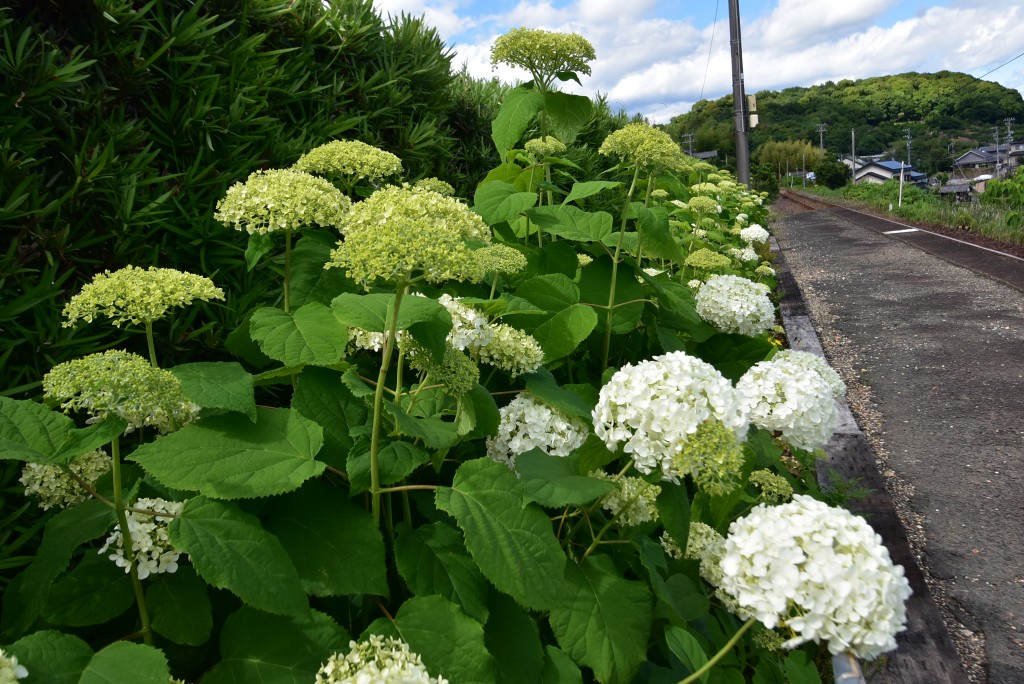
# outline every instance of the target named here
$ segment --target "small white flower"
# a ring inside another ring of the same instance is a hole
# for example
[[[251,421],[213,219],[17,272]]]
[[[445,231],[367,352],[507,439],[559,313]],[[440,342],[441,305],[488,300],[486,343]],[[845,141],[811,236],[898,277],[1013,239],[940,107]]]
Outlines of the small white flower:
[[[623,477],[617,480],[613,476],[599,470],[589,473],[590,477],[616,483],[616,488],[601,498],[601,506],[611,514],[622,527],[636,526],[657,519],[658,515],[656,500],[661,491],[661,487],[647,482],[639,477]]]
[[[494,330],[483,314],[447,294],[442,294],[438,301],[444,306],[451,316],[454,325],[447,338],[448,343],[456,349],[463,350],[472,345],[477,347],[489,345],[494,336]]]
[[[19,680],[28,677],[29,673],[25,667],[20,665],[16,656],[8,654],[2,649],[0,649],[0,684],[14,684]]]
[[[466,349],[473,359],[503,370],[513,377],[536,370],[543,364],[544,352],[539,343],[529,334],[505,323],[491,324],[492,337],[485,345],[482,338],[471,340]]]
[[[735,275],[714,275],[705,282],[696,295],[696,309],[701,318],[715,326],[719,330],[726,333],[736,333],[753,337],[764,333],[774,325],[775,319],[774,308],[768,296],[769,287]]]
[[[838,399],[846,394],[846,386],[840,376],[828,363],[825,358],[817,354],[791,349],[780,350],[773,358],[773,360],[785,361],[816,372],[823,378],[830,389],[834,397]]]
[[[762,244],[767,242],[770,236],[767,230],[758,224],[751,224],[751,225],[741,230],[740,235],[741,239],[748,243],[753,243]]]
[[[316,676],[315,684],[449,684],[441,675],[435,678],[429,675],[419,654],[412,652],[404,641],[390,637],[385,638],[378,635],[371,635],[363,642],[350,641],[348,654],[332,654],[327,662],[321,666]]]
[[[136,501],[133,508],[152,511],[158,515],[149,515],[132,510],[126,513],[133,552],[137,566],[139,579],[145,579],[151,574],[175,572],[178,568],[178,563],[181,553],[173,548],[168,536],[167,526],[169,521],[181,512],[185,502],[176,502],[155,498],[143,498]],[[125,553],[122,531],[118,523],[98,553],[104,554],[109,548],[113,550],[107,557],[128,572],[131,568],[131,561]]]
[[[537,447],[551,456],[566,456],[583,444],[589,432],[583,421],[568,417],[563,413],[539,401],[527,393],[520,393],[510,403],[499,410],[500,420],[497,434],[486,440],[487,453],[489,457],[513,468],[518,455]]]
[[[25,487],[25,495],[37,497],[40,509],[47,510],[52,507],[66,508],[89,498],[89,493],[79,485],[77,481],[58,466],[29,463],[24,467],[20,481]],[[111,458],[101,449],[79,455],[70,466],[71,471],[92,486],[99,477],[111,469]]]

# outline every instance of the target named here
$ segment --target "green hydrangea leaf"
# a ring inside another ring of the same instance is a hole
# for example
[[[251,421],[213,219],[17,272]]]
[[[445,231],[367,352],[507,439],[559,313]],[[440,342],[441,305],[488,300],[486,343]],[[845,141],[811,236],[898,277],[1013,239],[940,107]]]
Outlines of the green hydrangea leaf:
[[[5,648],[7,652],[18,658],[19,664],[25,667],[31,677],[26,682],[37,682],[49,684],[78,684],[82,672],[92,659],[93,651],[86,642],[75,636],[50,630],[36,632],[17,641]]]
[[[525,376],[527,390],[532,395],[546,404],[559,410],[567,415],[585,420],[588,424],[592,422],[592,411],[597,402],[591,402],[585,399],[578,393],[559,385],[552,374],[547,369],[542,367],[536,371]]]
[[[662,572],[667,570],[667,566],[665,552],[659,543],[648,537],[642,537],[637,543],[640,553],[639,558],[647,570],[652,589],[660,605],[668,608],[682,621],[695,621],[706,615],[709,609],[709,603],[706,595],[687,575],[676,573],[664,579]]]
[[[544,351],[545,362],[556,360],[569,355],[594,331],[599,322],[599,317],[592,307],[582,304],[575,304],[559,312],[536,328],[531,333]]]
[[[273,249],[273,235],[270,233],[251,233],[248,237],[247,246],[245,252],[245,258],[248,271],[252,271],[262,257]]]
[[[313,459],[323,445],[323,428],[291,409],[258,408],[255,424],[240,414],[226,414],[205,419],[143,445],[130,456],[163,485],[177,489],[197,491],[214,498],[231,499],[260,497],[292,491],[308,479],[322,473],[326,464]]]
[[[159,650],[151,646],[124,641],[117,641],[98,652],[94,655],[82,673],[78,684],[167,684],[170,678],[170,671],[164,654]]]
[[[692,354],[713,365],[727,378],[735,383],[755,364],[768,358],[777,348],[765,338],[756,338],[740,334],[716,333],[696,346]]]
[[[511,220],[527,209],[536,204],[538,197],[537,192],[518,192],[512,184],[497,181],[479,184],[474,196],[474,209],[484,220],[488,225],[492,225]]]
[[[646,297],[645,289],[637,282],[635,271],[629,264],[620,263],[615,281],[615,308],[612,315],[612,332],[618,334],[628,333],[635,329],[643,313],[645,305],[643,301]],[[603,255],[582,269],[580,278],[581,302],[607,306],[611,289],[613,267],[611,257]],[[598,330],[603,331],[605,327],[607,316],[603,310],[599,318]]]
[[[188,554],[197,573],[211,586],[231,591],[247,604],[266,612],[304,618],[309,612],[308,602],[302,590],[299,574],[280,541],[261,526],[258,519],[230,504],[200,496],[186,502],[181,514],[169,523],[169,534],[172,544]]]
[[[490,610],[490,617],[485,625],[485,642],[495,660],[496,684],[520,684],[524,682],[541,682],[545,658],[537,623],[534,618],[521,608],[509,597],[498,592],[492,592],[489,604]]]
[[[414,530],[405,525],[401,527],[395,543],[395,554],[398,571],[413,594],[420,596],[435,595],[441,596],[461,606],[467,615],[481,622],[486,621],[488,616],[487,600],[489,585],[469,554],[463,542],[462,534],[448,525],[440,522],[420,527]]]
[[[579,302],[580,298],[580,291],[578,286],[568,277],[562,274],[548,274],[535,277],[521,284],[516,290],[517,296],[524,298],[533,304],[551,313],[559,312]]]
[[[664,327],[686,332],[697,342],[703,342],[718,332],[714,327],[703,321],[697,313],[693,290],[688,286],[671,281],[663,282],[655,282],[647,280],[648,284],[655,288],[660,307],[659,312],[659,325]]]
[[[690,501],[685,486],[668,482],[660,483],[661,490],[656,499],[656,505],[659,515],[659,519],[665,529],[681,548],[685,549],[689,534],[690,520]]]
[[[563,575],[567,563],[547,516],[542,509],[534,505],[522,506],[524,492],[514,473],[504,465],[488,458],[479,458],[462,464],[457,471],[451,488],[440,488],[434,493],[437,506],[452,515],[465,534],[466,546],[483,573],[499,590],[508,594],[525,607],[540,610],[547,610],[562,603],[568,591]]]
[[[486,647],[483,626],[465,614],[459,606],[440,596],[412,597],[404,602],[395,616],[395,625],[402,639],[408,643],[412,651],[420,655],[427,670],[433,676],[443,676],[451,682],[479,683],[483,684],[493,682],[495,677],[493,659]]]
[[[591,120],[593,105],[590,97],[579,95],[574,95],[554,90],[544,93],[544,107],[552,135],[567,145],[572,144],[580,130]],[[578,77],[572,72],[561,72],[567,77],[578,82]]]
[[[312,302],[330,305],[331,301],[339,292],[354,291],[354,283],[346,277],[343,269],[325,269],[324,267],[337,243],[337,235],[327,231],[309,231],[293,247],[289,287],[291,307],[300,307]]]
[[[296,492],[275,498],[267,510],[266,529],[276,536],[293,561],[301,579],[303,590],[308,594],[319,596],[361,594],[388,595],[384,540],[371,515],[350,500],[347,493],[323,481],[315,480],[309,482]]]
[[[793,650],[785,657],[785,669],[787,680],[793,684],[822,684],[820,676],[815,662],[808,655],[804,650]]]
[[[53,456],[53,461],[66,465],[72,464],[76,457],[86,452],[98,449],[108,444],[115,438],[123,434],[128,425],[127,421],[111,415],[99,422],[84,428],[72,430],[64,442]]]
[[[390,401],[384,401],[384,407],[394,419],[396,429],[401,435],[415,439],[420,439],[427,448],[437,450],[449,448],[459,441],[459,436],[455,424],[443,420],[437,416],[421,418],[408,415],[402,408]]]
[[[292,396],[291,407],[304,416],[317,422],[324,429],[324,445],[317,458],[339,469],[344,470],[347,457],[354,443],[353,433],[367,425],[368,412],[365,402],[357,398],[342,379],[343,375],[337,371],[315,367],[305,367],[299,377]],[[355,379],[363,389],[369,389],[361,380]]]
[[[685,665],[690,668],[691,672],[695,672],[708,662],[708,657],[695,636],[684,628],[674,625],[669,625],[665,631],[666,644],[674,655]],[[702,675],[698,681],[708,682],[710,678],[710,671]]]
[[[473,424],[468,433],[463,433],[462,429],[457,430],[465,439],[470,440],[484,438],[496,433],[500,420],[500,412],[492,394],[478,382],[469,392],[458,399],[460,415],[472,416]]]
[[[30,628],[42,609],[54,580],[68,565],[76,549],[82,544],[102,536],[111,528],[115,520],[114,512],[99,500],[88,500],[76,506],[62,511],[49,520],[45,528],[42,541],[30,565],[12,581],[4,593],[1,625],[5,636],[19,637]]]
[[[553,457],[539,449],[532,449],[516,457],[516,470],[523,482],[525,501],[538,503],[547,507],[560,507],[568,505],[584,505],[592,502],[616,488],[611,482],[589,477],[580,473],[579,457],[572,455],[565,457]]]
[[[607,189],[619,187],[623,184],[620,182],[606,181],[585,181],[583,182],[574,182],[574,183],[569,193],[563,201],[563,205],[567,205],[571,202],[581,200],[599,193]]]
[[[541,680],[541,684],[582,684],[583,680],[581,671],[572,658],[563,651],[554,646],[548,645],[545,649],[545,660]]]
[[[347,331],[332,314],[330,308],[318,302],[311,302],[289,313],[277,308],[263,307],[252,314],[250,334],[266,355],[289,366],[308,364],[327,366],[334,364],[342,359],[348,339]]]
[[[308,684],[314,680],[321,665],[333,652],[346,652],[349,637],[346,632],[327,615],[313,610],[307,618],[295,619],[268,614],[249,607],[244,607],[228,617],[222,630],[220,638],[222,661],[214,666],[203,678],[203,684],[235,684],[253,682],[264,684]]]
[[[544,95],[538,91],[523,85],[508,91],[502,103],[497,116],[492,122],[492,138],[502,160],[505,161],[508,151],[512,149],[521,138],[535,117],[544,108]]]
[[[74,427],[73,421],[65,415],[51,410],[38,402],[0,397],[0,458],[18,460],[35,463],[50,464],[56,463],[54,455],[71,434]]]
[[[633,211],[637,215],[639,224],[640,242],[645,257],[655,259],[669,260],[682,266],[686,256],[673,238],[670,230],[667,210],[663,207],[659,206],[647,208],[641,203],[634,203]]]
[[[216,409],[239,412],[255,421],[256,417],[253,377],[240,364],[233,362],[200,362],[176,366],[169,370],[180,380],[187,399],[203,408]]]
[[[75,568],[61,577],[51,586],[42,615],[51,624],[78,627],[102,624],[120,615],[134,605],[134,595],[128,574],[104,555],[87,553]]]
[[[181,565],[175,573],[161,573],[148,579],[145,597],[150,612],[152,629],[158,634],[178,644],[199,646],[206,642],[211,632],[213,624],[212,608],[206,585],[189,565]]]
[[[396,330],[409,330],[415,339],[429,349],[437,359],[442,359],[446,345],[446,337],[452,326],[451,316],[440,303],[427,297],[404,296],[401,302]],[[334,298],[331,305],[334,316],[346,326],[359,328],[372,332],[387,332],[390,328],[390,320],[394,302],[394,295],[380,293],[361,295],[345,293]]]
[[[527,254],[528,265],[524,274],[563,274],[571,279],[575,277],[579,269],[579,259],[576,245],[566,239],[557,241],[546,241],[542,249],[533,249]]]
[[[525,212],[528,217],[548,233],[579,242],[602,242],[613,233],[613,216],[605,211],[587,212],[573,205],[536,207]]]
[[[381,448],[378,457],[378,472],[381,485],[389,485],[400,481],[430,460],[430,454],[421,448],[408,442],[397,440],[388,443]],[[366,452],[357,454],[352,452],[347,461],[347,468],[350,480],[350,495],[354,495],[368,490],[371,484],[370,463],[370,453]]]
[[[644,583],[624,579],[607,556],[590,556],[581,566],[570,566],[567,576],[571,585],[566,602],[551,609],[549,621],[558,643],[576,662],[589,666],[598,681],[606,684],[631,681],[647,658],[647,643],[652,621],[651,599]]]

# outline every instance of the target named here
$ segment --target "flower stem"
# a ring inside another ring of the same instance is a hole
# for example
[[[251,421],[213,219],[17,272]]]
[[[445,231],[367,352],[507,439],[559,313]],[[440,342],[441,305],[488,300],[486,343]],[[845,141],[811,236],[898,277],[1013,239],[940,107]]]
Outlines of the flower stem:
[[[398,316],[407,282],[403,280],[396,289],[395,297],[391,312],[389,329],[386,334],[382,360],[374,396],[374,410],[371,437],[370,459],[371,481],[370,491],[371,497],[371,512],[376,523],[380,521],[380,500],[381,494],[379,464],[380,436],[383,406],[383,396],[388,372],[397,334]]]
[[[145,329],[150,360],[151,364],[153,368],[158,368],[154,340],[153,326],[152,321],[148,320],[145,323]]]
[[[289,285],[290,277],[291,249],[292,233],[291,229],[285,231],[285,264],[283,284],[283,309],[286,313],[290,313],[290,289]]]
[[[696,681],[706,673],[725,656],[738,641],[746,631],[756,623],[756,618],[752,617],[746,621],[727,643],[704,665],[695,672],[680,682],[679,684],[690,684]]]
[[[614,312],[617,277],[617,272],[627,221],[627,211],[639,177],[640,169],[639,165],[635,168],[632,181],[623,206],[619,237],[612,260],[612,268],[606,324],[602,361],[602,368],[606,368],[608,364],[612,331],[612,325]]]
[[[153,645],[153,638],[145,598],[139,578],[134,550],[133,541],[128,523],[125,506],[122,499],[119,439],[115,437],[111,442],[113,490],[115,514],[117,518],[121,533],[122,548],[129,563],[129,572],[139,614],[141,626],[140,631],[146,644]]]

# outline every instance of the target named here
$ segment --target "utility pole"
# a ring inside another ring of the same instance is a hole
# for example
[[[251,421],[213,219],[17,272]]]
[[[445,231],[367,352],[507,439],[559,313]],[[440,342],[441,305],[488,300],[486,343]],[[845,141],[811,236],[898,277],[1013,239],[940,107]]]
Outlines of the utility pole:
[[[739,0],[729,0],[730,39],[733,82],[733,91],[735,118],[736,164],[737,174],[737,181],[749,187],[750,180],[749,145],[747,136],[748,124],[746,106],[746,98],[744,92],[744,77],[740,29]]]
[[[1000,135],[1000,130],[998,126],[994,127],[995,143],[995,154],[996,158],[995,173],[997,179],[999,175],[1000,163],[999,155]]]
[[[693,152],[693,142],[695,137],[695,133],[690,132],[688,133],[681,134],[680,138],[682,143],[686,144],[688,149],[688,153],[692,156]]]
[[[817,123],[817,131],[819,134],[819,145],[821,150],[824,151],[823,142],[823,135],[827,128],[827,123]]]
[[[855,133],[855,129],[851,127],[851,165],[853,173],[855,179],[855,173],[857,169],[856,150]]]
[[[911,159],[912,136],[911,129],[907,128],[905,131],[907,143],[906,142],[907,152],[907,167],[912,166]]]

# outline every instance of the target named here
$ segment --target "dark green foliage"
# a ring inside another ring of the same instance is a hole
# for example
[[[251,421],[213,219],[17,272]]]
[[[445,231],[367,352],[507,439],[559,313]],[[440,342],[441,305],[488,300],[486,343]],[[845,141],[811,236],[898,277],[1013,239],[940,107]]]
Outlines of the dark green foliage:
[[[409,179],[445,174],[453,143],[446,128],[451,57],[435,30],[406,15],[385,23],[368,0],[339,0],[326,9],[319,0],[253,0],[74,3],[55,0],[0,9],[0,278],[5,293],[0,308],[0,357],[5,395],[31,392],[43,373],[60,360],[121,343],[124,339],[98,338],[87,325],[77,330],[60,328],[59,306],[97,272],[129,265],[156,265],[209,274],[221,287],[244,294],[219,307],[207,307],[156,331],[162,348],[182,354],[184,341],[198,338],[200,357],[216,346],[268,287],[266,276],[245,270],[245,240],[212,218],[213,208],[228,186],[257,169],[288,166],[312,147],[336,138],[359,139],[399,155]]]
[[[830,159],[821,159],[814,167],[815,181],[819,184],[832,189],[837,189],[848,183],[852,180],[850,168],[841,162]]]

